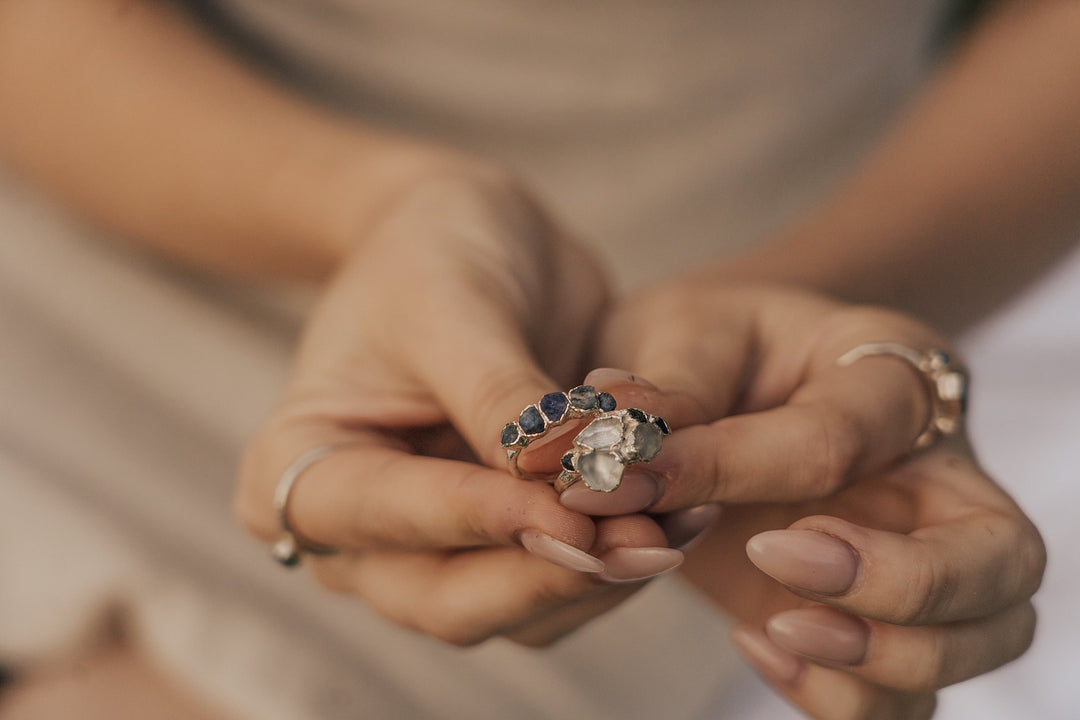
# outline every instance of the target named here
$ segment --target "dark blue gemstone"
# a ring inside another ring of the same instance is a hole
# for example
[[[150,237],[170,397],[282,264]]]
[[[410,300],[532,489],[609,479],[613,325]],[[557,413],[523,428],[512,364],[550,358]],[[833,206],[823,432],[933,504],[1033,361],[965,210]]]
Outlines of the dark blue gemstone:
[[[556,422],[561,421],[569,405],[569,401],[566,394],[559,392],[547,394],[543,396],[539,403],[540,410],[547,419],[551,422]]]
[[[571,472],[575,471],[574,462],[573,463],[574,457],[572,452],[566,452],[562,457],[560,462],[563,468]]]
[[[630,417],[639,422],[648,422],[648,417],[642,410],[635,408],[628,408],[627,413]]]
[[[605,412],[610,412],[616,409],[617,404],[615,398],[610,393],[604,392],[600,392],[598,395],[598,404],[600,409]]]
[[[520,429],[516,423],[511,422],[505,425],[501,433],[500,441],[503,447],[511,447],[517,443],[521,435]]]
[[[518,423],[522,431],[527,435],[535,435],[544,431],[545,427],[545,422],[539,410],[534,406],[529,406],[523,410],[519,417]]]
[[[594,387],[589,385],[581,385],[569,391],[568,395],[570,403],[576,408],[582,410],[591,410],[596,408],[598,400],[597,393]]]
[[[656,423],[664,435],[668,435],[671,433],[671,429],[665,419],[661,417],[656,417]]]

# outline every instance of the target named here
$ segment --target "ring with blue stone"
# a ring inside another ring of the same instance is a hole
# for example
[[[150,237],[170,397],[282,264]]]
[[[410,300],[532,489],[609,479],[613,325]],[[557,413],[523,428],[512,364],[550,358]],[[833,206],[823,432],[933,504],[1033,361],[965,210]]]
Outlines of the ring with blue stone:
[[[615,411],[617,401],[610,393],[598,391],[592,385],[582,385],[565,392],[554,392],[544,395],[538,402],[523,409],[516,420],[505,424],[500,435],[500,444],[507,451],[508,467],[512,475],[519,478],[527,477],[518,469],[518,457],[521,451],[533,441],[543,436],[552,428],[557,427],[569,421]]]
[[[633,464],[651,461],[661,450],[663,437],[671,432],[665,419],[634,408],[624,410],[604,412],[591,421],[574,439],[572,449],[562,456],[561,463],[562,469],[554,485],[560,493],[580,480],[590,489],[599,492],[611,492],[619,488],[625,468]]]

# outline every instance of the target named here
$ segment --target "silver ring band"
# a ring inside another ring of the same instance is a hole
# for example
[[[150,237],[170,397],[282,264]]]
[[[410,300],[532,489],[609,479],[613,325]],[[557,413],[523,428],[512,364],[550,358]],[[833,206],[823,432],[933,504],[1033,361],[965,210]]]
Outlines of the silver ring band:
[[[279,479],[274,491],[273,506],[278,518],[282,532],[281,537],[272,545],[271,554],[283,566],[291,568],[298,565],[304,552],[323,555],[333,554],[333,549],[310,546],[301,546],[295,535],[288,518],[288,504],[293,490],[301,475],[314,464],[340,449],[353,443],[341,442],[312,448],[302,454],[286,467]]]
[[[896,357],[903,360],[915,369],[926,390],[930,406],[930,415],[926,425],[913,442],[913,450],[925,449],[940,437],[953,435],[960,431],[966,411],[969,381],[966,371],[954,365],[949,355],[939,348],[933,348],[924,352],[898,343],[888,342],[878,342],[859,345],[846,352],[836,360],[837,365],[848,366],[865,357],[886,355]]]

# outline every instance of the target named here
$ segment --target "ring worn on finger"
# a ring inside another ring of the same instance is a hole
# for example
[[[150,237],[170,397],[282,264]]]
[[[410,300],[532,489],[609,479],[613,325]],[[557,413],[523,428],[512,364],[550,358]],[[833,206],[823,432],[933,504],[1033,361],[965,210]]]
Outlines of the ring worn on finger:
[[[272,546],[271,554],[279,563],[288,568],[296,567],[300,562],[304,552],[320,555],[329,555],[335,553],[333,549],[300,544],[289,521],[288,505],[293,490],[301,475],[314,464],[325,458],[334,452],[353,443],[347,442],[323,445],[308,450],[295,459],[283,472],[279,479],[274,492],[273,505],[281,527],[282,535]]]
[[[615,398],[607,392],[597,392],[593,386],[583,385],[566,392],[548,393],[536,404],[524,408],[516,422],[507,423],[501,432],[500,443],[507,451],[508,469],[513,476],[526,479],[543,479],[551,481],[559,493],[582,479],[592,491],[611,492],[618,488],[627,465],[651,461],[661,449],[663,436],[671,433],[665,420],[636,408],[617,410]],[[544,436],[550,428],[559,426],[570,420],[586,417],[594,418],[575,437],[572,449],[564,454],[561,460],[562,470],[554,480],[525,474],[518,467],[519,454],[532,441]]]
[[[966,409],[969,380],[966,371],[953,365],[950,355],[937,347],[924,352],[898,343],[886,342],[860,344],[836,359],[836,364],[846,367],[865,357],[886,355],[896,357],[903,360],[916,370],[926,390],[930,408],[927,424],[913,442],[913,450],[919,450],[928,447],[941,437],[954,435],[960,431]]]

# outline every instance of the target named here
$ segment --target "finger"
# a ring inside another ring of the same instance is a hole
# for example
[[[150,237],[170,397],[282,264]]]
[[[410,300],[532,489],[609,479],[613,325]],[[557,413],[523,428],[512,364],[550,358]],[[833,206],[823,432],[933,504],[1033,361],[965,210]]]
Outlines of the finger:
[[[353,550],[391,549],[414,550],[519,544],[523,531],[532,530],[584,551],[595,542],[595,528],[588,518],[558,505],[555,492],[546,484],[513,480],[506,473],[469,463],[410,455],[386,444],[374,434],[355,433],[346,436],[357,444],[343,446],[306,468],[293,487],[288,506],[290,527],[305,544]],[[272,501],[276,482],[291,461],[310,448],[341,440],[342,433],[305,427],[262,435],[248,452],[241,472],[237,498],[237,513],[254,534],[269,541],[282,532]]]
[[[654,509],[663,511],[711,502],[792,502],[829,496],[856,478],[879,469],[907,453],[927,422],[929,404],[925,389],[911,368],[891,358],[868,358],[845,368],[831,367],[811,377],[783,406],[770,410],[727,417],[706,426],[688,427],[666,439],[664,450],[649,467],[664,478],[665,493]]]
[[[818,516],[802,519],[787,530],[765,532],[752,537],[747,545],[747,554],[758,567],[800,595],[866,617],[904,625],[936,624],[986,616],[1029,599],[1038,587],[1045,565],[1045,548],[1035,528],[1025,518],[982,509],[937,525],[924,527],[907,534],[869,529],[834,517]]]
[[[878,686],[845,672],[812,664],[778,645],[760,631],[746,626],[738,626],[732,632],[733,642],[741,654],[762,676],[769,684],[810,717],[820,720],[924,720],[932,717],[936,702],[933,693],[909,693]]]
[[[1031,644],[1035,626],[1035,612],[1030,602],[1024,602],[987,618],[934,626],[905,627],[874,621],[868,621],[834,609],[820,606],[787,611],[774,616],[766,623],[766,631],[772,642],[811,660],[844,669],[872,683],[909,692],[930,692],[992,670],[1020,656]]]
[[[377,552],[316,559],[320,580],[333,589],[355,593],[392,621],[458,645],[471,645],[496,635],[518,630],[531,620],[544,618],[585,599],[607,595],[623,599],[628,593],[595,575],[584,574],[557,567],[515,548],[485,548],[455,552]],[[614,567],[639,571],[650,562],[650,572],[656,573],[656,549],[649,545],[663,542],[663,532],[645,515],[609,519],[601,530],[592,551]],[[610,606],[608,600],[584,605],[550,626],[564,632]],[[636,550],[639,564],[631,563]],[[678,553],[665,547],[663,551]]]

